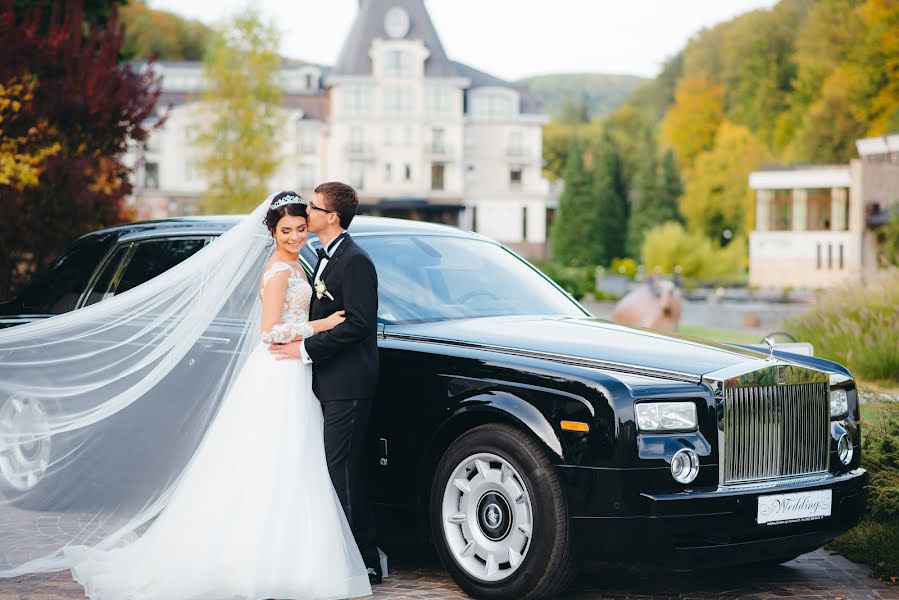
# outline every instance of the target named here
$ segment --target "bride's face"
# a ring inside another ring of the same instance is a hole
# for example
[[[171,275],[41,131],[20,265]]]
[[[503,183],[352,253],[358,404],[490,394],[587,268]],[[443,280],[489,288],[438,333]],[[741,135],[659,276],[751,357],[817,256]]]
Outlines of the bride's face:
[[[274,236],[277,247],[284,252],[291,254],[298,254],[307,240],[307,223],[306,218],[299,216],[284,215],[278,222],[274,230]]]

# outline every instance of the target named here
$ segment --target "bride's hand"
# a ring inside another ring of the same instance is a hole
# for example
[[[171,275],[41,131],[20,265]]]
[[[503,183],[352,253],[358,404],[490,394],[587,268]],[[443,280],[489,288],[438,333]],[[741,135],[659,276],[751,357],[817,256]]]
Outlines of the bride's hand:
[[[341,310],[334,313],[324,319],[323,320],[325,324],[325,329],[328,330],[332,329],[338,325],[346,320],[345,316],[345,311]]]

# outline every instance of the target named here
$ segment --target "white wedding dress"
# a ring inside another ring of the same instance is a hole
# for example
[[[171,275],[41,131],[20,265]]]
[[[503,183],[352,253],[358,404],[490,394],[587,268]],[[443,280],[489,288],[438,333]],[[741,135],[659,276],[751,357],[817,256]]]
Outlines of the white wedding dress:
[[[163,511],[139,539],[107,551],[72,545],[64,549],[73,574],[91,600],[126,600],[321,599],[357,597],[371,594],[367,572],[329,476],[324,450],[322,410],[311,388],[311,366],[296,360],[276,361],[261,343],[249,356],[196,453],[184,471]],[[281,323],[262,339],[282,342],[301,333],[309,336],[308,313],[312,291],[304,274],[286,263],[274,262],[263,275],[263,286],[278,272],[290,271]]]

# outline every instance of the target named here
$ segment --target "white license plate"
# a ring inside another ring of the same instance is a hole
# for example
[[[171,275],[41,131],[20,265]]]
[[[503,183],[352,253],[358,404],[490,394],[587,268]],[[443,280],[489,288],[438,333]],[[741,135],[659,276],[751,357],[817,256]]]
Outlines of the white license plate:
[[[774,495],[758,496],[757,524],[777,524],[820,519],[831,515],[832,507],[832,489],[820,490]]]

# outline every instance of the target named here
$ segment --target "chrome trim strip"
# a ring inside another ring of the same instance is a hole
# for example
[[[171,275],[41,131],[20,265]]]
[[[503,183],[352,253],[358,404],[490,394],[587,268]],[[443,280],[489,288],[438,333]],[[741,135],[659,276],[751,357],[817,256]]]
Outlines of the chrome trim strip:
[[[604,361],[574,356],[529,350],[518,349],[509,347],[475,343],[441,338],[433,338],[385,331],[384,338],[388,340],[393,339],[477,350],[487,351],[516,356],[552,361],[577,366],[621,372],[697,384],[701,384],[703,376],[648,367],[639,367],[611,361]]]

